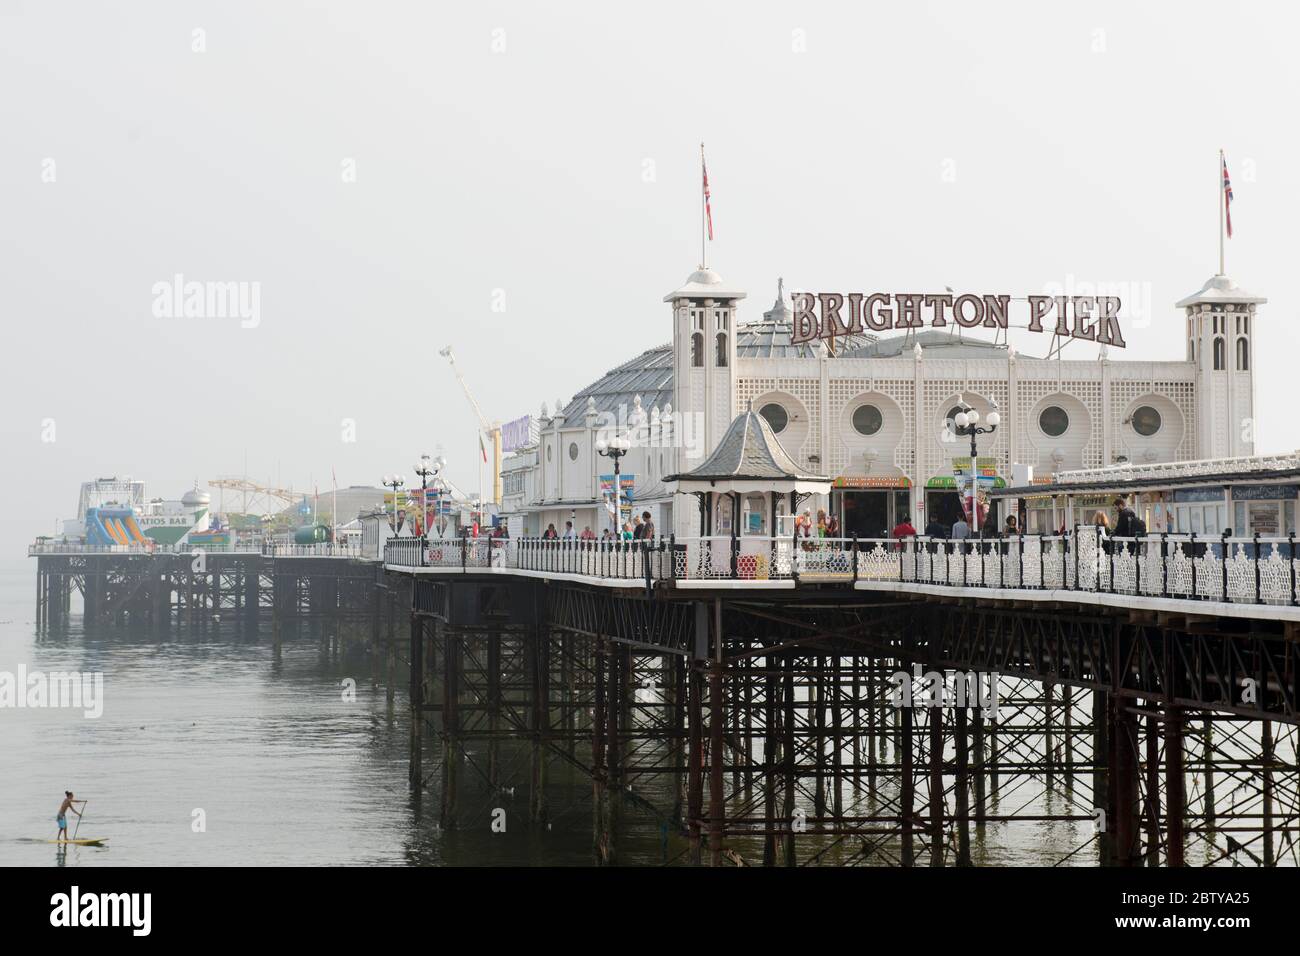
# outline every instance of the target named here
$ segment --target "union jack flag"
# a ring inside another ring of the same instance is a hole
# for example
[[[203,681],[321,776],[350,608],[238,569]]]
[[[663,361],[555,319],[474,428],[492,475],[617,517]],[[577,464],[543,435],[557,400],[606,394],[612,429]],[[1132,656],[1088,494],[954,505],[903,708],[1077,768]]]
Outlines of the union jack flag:
[[[1232,228],[1230,210],[1230,206],[1233,198],[1233,194],[1226,164],[1226,158],[1221,150],[1222,182],[1222,186],[1224,194],[1224,203],[1227,235],[1230,239],[1232,235]]]
[[[703,179],[703,191],[709,240],[713,241],[713,233],[711,213],[710,192],[707,173],[707,169],[704,158],[703,145],[701,143],[701,155]]]

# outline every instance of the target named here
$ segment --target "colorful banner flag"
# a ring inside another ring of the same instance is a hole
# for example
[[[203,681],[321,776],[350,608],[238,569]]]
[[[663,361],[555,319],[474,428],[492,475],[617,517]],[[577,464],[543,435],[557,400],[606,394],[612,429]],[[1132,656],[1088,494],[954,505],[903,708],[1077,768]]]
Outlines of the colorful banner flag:
[[[633,507],[635,482],[635,474],[626,474],[620,473],[618,500],[620,515],[620,522],[624,520],[631,520]],[[600,494],[604,500],[607,512],[612,515],[614,507],[613,474],[607,474],[598,476]]]
[[[1233,194],[1230,182],[1229,175],[1226,165],[1226,157],[1221,149],[1222,184],[1227,236],[1232,238],[1232,227],[1230,209],[1231,203],[1233,199]]]
[[[713,241],[713,231],[711,213],[710,191],[707,173],[707,168],[704,157],[704,145],[702,142],[701,147],[701,156],[703,180],[703,192],[708,232],[708,240]]]
[[[972,462],[971,456],[953,457],[952,462],[954,486],[959,496],[963,513],[968,522],[972,522],[972,530],[982,526],[987,516],[990,491],[995,487],[998,480],[996,469],[996,459],[992,457],[979,457]],[[972,493],[975,501],[975,517],[971,516],[971,506]]]
[[[526,415],[501,425],[502,451],[509,452],[517,450],[530,444],[532,440],[532,425],[531,416]]]

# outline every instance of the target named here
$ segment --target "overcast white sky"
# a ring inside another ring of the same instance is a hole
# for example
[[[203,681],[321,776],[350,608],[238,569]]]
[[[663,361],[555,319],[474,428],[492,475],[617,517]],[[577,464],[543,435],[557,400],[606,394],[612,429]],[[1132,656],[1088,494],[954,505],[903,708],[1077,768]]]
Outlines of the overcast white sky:
[[[707,143],[716,233],[709,264],[750,293],[744,319],[769,308],[778,275],[791,287],[831,290],[1030,292],[1075,281],[1136,283],[1153,305],[1152,321],[1125,324],[1129,358],[1181,359],[1186,348],[1175,302],[1217,270],[1217,149],[1226,149],[1236,198],[1227,273],[1270,300],[1257,327],[1261,451],[1300,448],[1300,422],[1292,411],[1299,295],[1292,285],[1300,204],[1296,7],[1282,4],[947,4],[569,3],[59,3],[7,0],[0,4],[0,280],[5,318],[0,415],[4,453],[0,544],[8,554],[74,511],[81,480],[124,473],[147,480],[149,493],[175,498],[196,479],[239,473],[300,488],[369,483],[440,447],[457,482],[477,486],[475,420],[438,348],[451,343],[488,416],[505,420],[567,398],[611,366],[671,337],[664,297],[699,260],[699,142]],[[152,286],[179,273],[192,280],[260,283],[260,324],[242,329],[239,318],[156,318]],[[1041,355],[1044,340],[1016,343]]]

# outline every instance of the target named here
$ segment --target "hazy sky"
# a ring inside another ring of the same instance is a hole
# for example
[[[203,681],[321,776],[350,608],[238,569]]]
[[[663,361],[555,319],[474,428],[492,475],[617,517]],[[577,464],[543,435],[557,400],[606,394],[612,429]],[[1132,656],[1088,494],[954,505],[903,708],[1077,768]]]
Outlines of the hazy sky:
[[[477,486],[475,420],[438,348],[451,343],[487,415],[506,420],[567,398],[612,366],[671,337],[665,293],[680,285],[699,259],[699,142],[707,143],[715,228],[709,264],[750,293],[742,319],[769,308],[779,275],[792,287],[833,290],[1032,292],[1071,281],[1128,283],[1151,301],[1152,316],[1125,326],[1129,358],[1182,358],[1182,318],[1171,305],[1217,270],[1217,150],[1226,149],[1235,193],[1227,273],[1269,301],[1256,328],[1260,450],[1300,447],[1292,401],[1299,295],[1292,287],[1300,199],[1296,8],[1280,4],[1058,4],[456,3],[54,3],[0,2],[0,274],[4,311],[2,547],[11,552],[74,512],[79,482],[110,473],[146,479],[150,495],[177,496],[195,480],[240,473],[301,488],[368,483],[442,448],[453,480]],[[157,316],[154,286],[179,273],[192,281],[258,283],[259,318]],[[1016,344],[1041,355],[1044,338]]]

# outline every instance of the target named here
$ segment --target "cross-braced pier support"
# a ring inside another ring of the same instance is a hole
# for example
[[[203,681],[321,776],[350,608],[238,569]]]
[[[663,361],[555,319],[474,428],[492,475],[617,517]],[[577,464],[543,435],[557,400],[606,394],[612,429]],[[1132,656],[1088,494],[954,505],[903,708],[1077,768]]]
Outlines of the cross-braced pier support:
[[[1177,633],[1125,621],[1043,617],[1035,633],[987,608],[945,614],[916,603],[807,598],[799,606],[722,594],[677,599],[589,593],[580,586],[546,585],[464,581],[444,584],[436,641],[441,692],[426,692],[426,715],[438,714],[443,790],[477,793],[476,801],[443,796],[446,825],[481,825],[483,796],[524,787],[529,825],[544,826],[588,799],[594,860],[604,864],[642,860],[659,843],[663,862],[715,865],[801,865],[962,866],[1012,862],[1176,866],[1220,862],[1295,863],[1298,807],[1294,717],[1285,713],[1285,687],[1259,703],[1279,711],[1275,720],[1197,705],[1198,666],[1185,658]],[[1069,845],[1050,856],[1030,834],[1032,826],[1051,821]],[[585,786],[554,790],[555,767]],[[1261,639],[1249,633],[1230,655]]]

